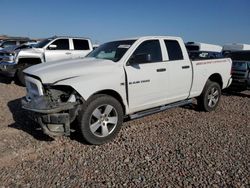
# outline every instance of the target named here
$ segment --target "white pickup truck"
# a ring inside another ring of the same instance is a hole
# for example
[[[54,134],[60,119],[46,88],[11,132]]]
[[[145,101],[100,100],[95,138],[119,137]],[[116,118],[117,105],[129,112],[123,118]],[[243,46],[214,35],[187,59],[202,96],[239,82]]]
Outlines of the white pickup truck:
[[[28,67],[37,64],[41,63],[66,60],[83,58],[84,57],[93,50],[93,47],[90,39],[85,38],[73,37],[60,37],[56,36],[54,37],[48,38],[29,48],[16,50],[10,53],[7,53],[6,57],[0,60],[0,73],[4,74],[10,77],[16,77],[20,83],[24,85],[25,81],[24,80],[23,70]]]
[[[218,59],[198,61],[190,61],[185,45],[182,39],[177,37],[159,36],[144,37],[127,39],[110,42],[104,44],[89,54],[86,58],[82,59],[55,63],[49,63],[33,66],[25,70],[26,78],[27,95],[22,101],[23,108],[31,112],[32,116],[40,125],[45,133],[49,135],[69,135],[71,130],[70,124],[76,119],[79,123],[79,127],[84,138],[91,144],[102,144],[113,139],[120,129],[123,121],[125,117],[131,119],[138,118],[174,107],[185,105],[191,103],[193,98],[197,98],[199,107],[206,111],[211,111],[215,109],[219,102],[221,94],[221,89],[228,87],[231,83],[231,59]]]

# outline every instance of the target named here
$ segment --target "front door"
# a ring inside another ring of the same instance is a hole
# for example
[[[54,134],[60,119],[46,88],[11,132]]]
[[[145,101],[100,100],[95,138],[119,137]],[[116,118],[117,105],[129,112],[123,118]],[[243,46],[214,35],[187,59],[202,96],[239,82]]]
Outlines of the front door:
[[[166,89],[168,86],[168,74],[166,68],[166,62],[163,62],[162,58],[162,54],[159,40],[149,40],[141,43],[131,56],[129,61],[129,65],[125,66],[127,76],[128,90],[128,99],[129,107],[131,112],[139,111],[148,108],[152,108],[163,104],[166,97]]]
[[[48,62],[64,60],[68,60],[72,59],[72,53],[69,46],[69,40],[67,39],[57,39],[49,45],[45,51],[45,61]]]

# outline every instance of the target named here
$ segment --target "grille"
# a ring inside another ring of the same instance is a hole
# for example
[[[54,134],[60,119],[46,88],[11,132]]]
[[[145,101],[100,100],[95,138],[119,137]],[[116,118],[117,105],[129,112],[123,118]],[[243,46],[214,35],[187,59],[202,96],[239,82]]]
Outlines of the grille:
[[[236,72],[232,73],[232,78],[240,78],[245,79],[246,77],[246,73],[241,73],[239,72],[235,73]]]

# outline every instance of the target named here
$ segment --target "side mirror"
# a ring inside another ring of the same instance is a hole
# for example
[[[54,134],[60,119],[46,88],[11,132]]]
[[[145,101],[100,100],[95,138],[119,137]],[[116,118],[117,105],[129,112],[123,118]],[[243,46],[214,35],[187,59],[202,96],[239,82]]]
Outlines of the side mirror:
[[[55,50],[57,47],[57,45],[52,44],[50,45],[49,45],[48,49],[51,50]]]
[[[130,58],[129,63],[132,64],[146,63],[151,62],[151,55],[149,54],[136,54],[136,55]]]

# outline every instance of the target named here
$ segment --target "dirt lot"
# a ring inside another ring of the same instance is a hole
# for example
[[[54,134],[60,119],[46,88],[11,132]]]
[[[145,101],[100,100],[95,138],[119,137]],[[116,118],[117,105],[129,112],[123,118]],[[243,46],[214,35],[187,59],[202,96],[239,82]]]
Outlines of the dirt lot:
[[[27,118],[20,105],[20,98],[25,95],[25,89],[12,83],[7,79],[0,77],[0,182],[0,186],[45,187],[53,186],[64,187],[78,187],[82,186],[101,187],[123,186],[128,187],[175,187],[179,186],[184,187],[190,186],[205,187],[213,185],[217,187],[250,187],[250,92],[235,94],[224,94],[219,107],[215,112],[207,113],[197,111],[195,105],[187,107],[174,109],[134,121],[126,122],[117,138],[113,142],[100,146],[92,146],[85,143],[76,132],[70,137],[61,137],[54,139],[44,135],[37,129],[35,124]]]

